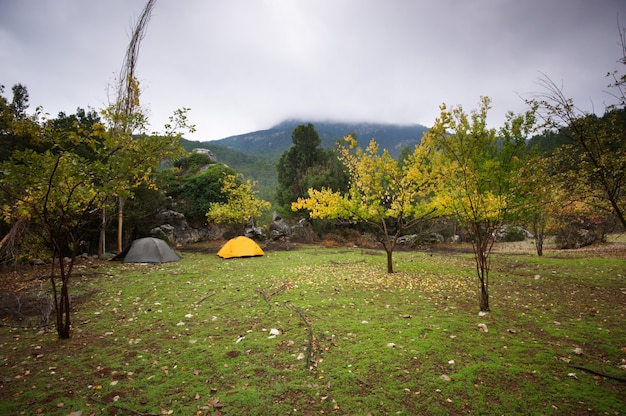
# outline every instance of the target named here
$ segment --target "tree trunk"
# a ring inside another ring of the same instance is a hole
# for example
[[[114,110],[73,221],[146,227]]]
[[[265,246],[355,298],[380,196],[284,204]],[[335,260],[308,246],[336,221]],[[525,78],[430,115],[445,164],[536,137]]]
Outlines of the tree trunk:
[[[395,246],[395,240],[391,240],[390,238],[387,238],[382,240],[383,246],[386,252],[387,262],[387,273],[392,273],[394,272],[393,267],[393,263],[392,256]]]
[[[57,328],[58,336],[61,339],[69,339],[71,335],[70,303],[69,288],[69,275],[62,278],[63,283],[61,290],[61,297],[60,302],[62,306],[62,311],[61,324],[60,328]]]
[[[117,248],[119,254],[123,251],[123,209],[125,201],[123,197],[118,197],[118,218],[117,241]]]
[[[387,256],[387,273],[394,273],[393,268],[392,253],[392,249],[389,249],[385,248]]]
[[[99,241],[98,252],[98,256],[101,257],[106,253],[106,208],[104,207],[102,208],[101,221]]]
[[[478,255],[478,270],[477,270],[481,287],[480,294],[479,304],[480,310],[486,312],[490,310],[489,303],[488,272],[489,274],[487,253],[481,251]]]
[[[56,317],[56,328],[59,339],[69,339],[71,335],[71,303],[69,289],[69,283],[75,261],[76,242],[72,235],[64,239],[60,238],[53,242],[55,249],[53,253],[53,259],[50,278],[52,285],[54,298]],[[66,239],[71,239],[72,243],[72,255],[68,264],[64,264],[63,253],[61,241]],[[61,287],[59,292],[57,285],[55,274],[55,262],[58,257],[59,264],[59,270]]]
[[[536,251],[538,256],[543,256],[543,249],[545,230],[545,225],[541,218],[536,215],[533,219],[533,232],[535,239],[535,243]]]
[[[489,305],[489,254],[491,250],[491,246],[493,239],[490,232],[495,228],[486,223],[483,231],[481,228],[482,223],[478,222],[473,224],[473,246],[475,258],[477,276],[479,280],[480,284],[479,306],[480,310],[486,312],[490,310]]]

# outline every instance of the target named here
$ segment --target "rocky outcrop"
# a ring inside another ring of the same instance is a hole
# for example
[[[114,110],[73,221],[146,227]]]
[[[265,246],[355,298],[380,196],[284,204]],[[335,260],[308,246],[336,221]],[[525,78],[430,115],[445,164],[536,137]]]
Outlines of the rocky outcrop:
[[[206,238],[210,235],[210,230],[207,226],[203,229],[199,229],[191,227],[182,213],[167,209],[163,209],[157,213],[155,220],[159,225],[153,228],[150,233],[154,237],[163,239],[177,246],[182,246],[187,244],[194,243]]]

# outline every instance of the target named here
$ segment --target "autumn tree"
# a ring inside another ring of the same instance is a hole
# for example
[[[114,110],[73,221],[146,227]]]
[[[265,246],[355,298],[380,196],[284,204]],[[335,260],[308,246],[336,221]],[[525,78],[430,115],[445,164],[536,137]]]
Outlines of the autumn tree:
[[[34,132],[42,142],[47,142],[49,149],[39,153],[31,149],[15,151],[10,160],[3,162],[0,168],[0,187],[6,198],[1,210],[2,219],[9,223],[25,221],[33,224],[32,229],[39,231],[51,252],[53,261],[51,265],[50,281],[52,285],[56,315],[56,327],[59,338],[69,338],[71,326],[70,313],[70,297],[69,286],[77,251],[79,247],[84,226],[107,192],[107,184],[102,175],[106,170],[100,160],[87,160],[73,150],[82,145],[95,146],[106,133],[100,124],[93,125],[91,129],[69,134],[46,124],[42,126],[33,126]],[[69,262],[63,259],[69,256]]]
[[[222,187],[222,192],[226,198],[226,202],[217,202],[211,203],[206,216],[209,221],[241,225],[242,227],[252,219],[261,215],[270,208],[270,203],[258,198],[254,189],[255,183],[249,180],[244,180],[243,176],[239,175],[228,174],[223,176]]]
[[[550,131],[557,132],[568,139],[557,154],[559,158],[556,162],[562,167],[561,176],[564,180],[563,185],[577,186],[579,200],[584,200],[594,209],[614,215],[624,228],[626,228],[626,110],[622,108],[612,108],[601,117],[578,108],[573,101],[565,96],[562,88],[546,77],[540,81],[546,91],[528,102],[538,105],[542,119],[542,127]]]
[[[512,179],[517,194],[520,199],[517,205],[518,221],[529,225],[534,237],[535,248],[538,256],[543,256],[544,242],[551,223],[553,223],[553,215],[558,202],[563,200],[557,196],[563,194],[556,179],[552,167],[552,158],[548,156],[530,156],[517,175]]]
[[[393,264],[392,257],[398,237],[419,222],[434,215],[435,211],[430,202],[432,180],[429,169],[427,149],[418,145],[412,154],[406,158],[402,166],[384,150],[380,154],[378,144],[372,139],[366,149],[359,148],[355,136],[349,135],[344,138],[347,146],[338,146],[339,158],[348,169],[349,177],[349,189],[345,192],[334,191],[328,188],[317,189],[309,188],[307,197],[298,199],[292,206],[292,210],[307,209],[311,218],[333,219],[358,222],[369,226],[378,236],[387,254],[387,272],[393,274]]]
[[[479,305],[481,311],[489,311],[489,282],[490,256],[495,234],[514,213],[518,199],[514,191],[513,179],[521,167],[526,144],[526,138],[535,123],[532,110],[522,116],[508,115],[505,125],[499,131],[487,127],[487,114],[490,107],[490,98],[482,97],[479,108],[468,115],[460,106],[449,110],[444,103],[441,107],[441,113],[430,130],[425,135],[423,142],[431,151],[431,160],[438,170],[437,190],[435,200],[442,211],[452,216],[464,227],[472,239],[477,275],[480,285]]]

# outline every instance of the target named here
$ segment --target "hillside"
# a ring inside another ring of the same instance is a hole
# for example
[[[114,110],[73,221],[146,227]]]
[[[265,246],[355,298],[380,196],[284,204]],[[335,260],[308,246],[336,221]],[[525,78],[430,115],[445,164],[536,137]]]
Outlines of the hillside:
[[[372,137],[379,143],[380,147],[388,150],[393,157],[397,156],[402,148],[418,144],[427,127],[420,125],[410,125],[406,126],[370,123],[348,123],[321,121],[311,122],[315,127],[322,141],[322,147],[329,148],[334,146],[337,140],[349,133],[356,133],[360,143],[365,146]],[[291,136],[293,131],[298,125],[307,123],[310,121],[297,120],[287,120],[269,129],[242,134],[208,142],[196,142],[202,144],[195,147],[202,147],[206,144],[217,145],[240,151],[247,154],[276,156],[281,154],[292,145]]]
[[[278,159],[283,152],[291,147],[292,143],[291,134],[298,125],[308,123],[308,121],[296,120],[287,120],[269,129],[243,134],[207,142],[181,140],[183,147],[188,151],[198,148],[210,149],[220,162],[227,164],[248,178],[258,182],[261,197],[268,200],[273,200],[273,193],[277,184],[276,171],[275,167]],[[332,148],[338,139],[349,133],[356,133],[358,140],[364,148],[372,137],[377,141],[382,149],[387,149],[392,156],[397,157],[402,148],[420,143],[421,138],[427,127],[419,125],[404,126],[384,124],[365,123],[312,122],[315,127],[322,141],[322,147]]]

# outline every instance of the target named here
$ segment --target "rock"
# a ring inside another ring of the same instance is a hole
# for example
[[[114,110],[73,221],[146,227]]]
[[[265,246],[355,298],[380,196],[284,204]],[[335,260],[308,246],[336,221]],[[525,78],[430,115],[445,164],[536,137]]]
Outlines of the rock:
[[[209,157],[209,158],[213,163],[217,163],[218,161],[217,157],[213,154],[211,150],[204,148],[195,148],[191,151],[194,153],[196,153],[203,154]]]
[[[182,213],[167,209],[162,209],[155,215],[155,220],[158,225],[150,231],[151,236],[163,239],[172,243],[178,246],[187,244],[197,242],[204,238],[209,232],[208,227],[202,230],[191,227]]]
[[[291,228],[280,216],[277,212],[273,213],[272,221],[269,227],[269,231],[270,239],[275,240],[283,238],[287,238],[291,236],[292,232]]]
[[[291,232],[290,239],[291,241],[308,242],[313,242],[315,239],[315,234],[310,223],[306,218],[302,218],[292,227]]]
[[[263,241],[267,239],[267,237],[263,228],[257,226],[255,218],[251,218],[250,223],[246,227],[244,231],[244,236],[252,239],[258,241]]]
[[[417,235],[415,234],[411,234],[413,235],[404,235],[397,238],[396,241],[397,244],[412,246],[414,245],[417,240]]]

